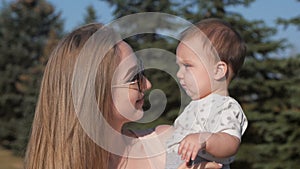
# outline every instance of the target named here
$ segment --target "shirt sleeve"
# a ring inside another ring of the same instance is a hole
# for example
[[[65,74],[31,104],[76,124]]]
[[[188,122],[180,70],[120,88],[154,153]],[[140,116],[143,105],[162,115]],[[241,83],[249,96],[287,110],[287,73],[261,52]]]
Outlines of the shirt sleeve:
[[[231,99],[230,101],[223,105],[218,113],[220,118],[216,121],[214,132],[223,132],[234,136],[240,139],[241,141],[241,137],[245,131],[247,127],[248,123],[247,119],[241,107],[238,103],[237,101]]]

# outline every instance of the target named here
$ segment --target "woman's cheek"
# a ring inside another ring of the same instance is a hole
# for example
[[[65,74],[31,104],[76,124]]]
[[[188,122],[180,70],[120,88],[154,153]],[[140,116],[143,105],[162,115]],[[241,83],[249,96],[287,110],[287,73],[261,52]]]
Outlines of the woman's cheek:
[[[143,116],[143,112],[144,114],[142,107],[144,105],[139,105],[143,103],[138,102],[140,103],[137,103],[137,102],[139,98],[139,93],[136,91],[132,91],[131,93],[129,92],[130,103],[131,107],[133,107],[130,112],[129,110],[127,116],[129,120],[134,121],[136,121],[142,118]]]
[[[117,92],[119,93],[115,93],[113,98],[115,106],[117,110],[120,114],[123,117],[130,121],[135,121],[141,118],[142,114],[140,111],[135,108],[135,102],[136,102],[133,95],[128,92]]]

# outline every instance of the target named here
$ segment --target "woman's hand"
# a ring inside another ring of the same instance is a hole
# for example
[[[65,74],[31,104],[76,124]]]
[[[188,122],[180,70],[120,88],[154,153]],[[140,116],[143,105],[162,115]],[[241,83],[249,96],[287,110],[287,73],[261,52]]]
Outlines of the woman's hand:
[[[214,162],[202,162],[199,164],[197,164],[193,166],[189,167],[186,164],[186,163],[181,164],[178,168],[179,169],[218,169],[222,168],[222,164],[221,164]]]

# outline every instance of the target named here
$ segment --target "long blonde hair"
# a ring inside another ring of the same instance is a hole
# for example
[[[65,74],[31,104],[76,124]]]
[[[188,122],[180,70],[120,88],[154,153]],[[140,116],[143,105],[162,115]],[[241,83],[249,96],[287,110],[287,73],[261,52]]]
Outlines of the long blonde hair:
[[[110,153],[106,151],[92,141],[82,128],[76,115],[72,99],[71,85],[74,67],[77,58],[86,41],[98,30],[103,26],[99,24],[89,24],[75,30],[63,39],[52,53],[46,66],[41,86],[40,93],[36,109],[30,138],[27,149],[25,160],[25,169],[88,169],[101,168],[105,169],[109,168]],[[113,71],[117,66],[120,61],[120,57],[118,57],[118,50],[117,46],[113,44],[113,48],[106,54],[99,66],[97,73],[95,88],[99,108],[105,118],[109,121],[112,119],[112,98],[110,90]]]

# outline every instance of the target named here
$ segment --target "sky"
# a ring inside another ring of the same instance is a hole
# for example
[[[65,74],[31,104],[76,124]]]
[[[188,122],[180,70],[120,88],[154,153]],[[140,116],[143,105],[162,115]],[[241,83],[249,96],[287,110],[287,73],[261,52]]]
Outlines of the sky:
[[[300,3],[295,0],[257,0],[247,8],[241,7],[237,7],[228,9],[226,10],[237,12],[243,15],[246,19],[253,20],[263,20],[269,26],[273,27],[278,28],[278,32],[276,36],[273,37],[274,39],[285,38],[295,47],[287,51],[289,55],[290,54],[300,53],[300,31],[295,26],[291,26],[287,29],[283,29],[283,26],[276,26],[275,21],[278,17],[285,18],[289,18],[294,17],[300,15]],[[47,0],[56,7],[56,10],[62,12],[62,17],[65,22],[65,30],[68,32],[76,28],[79,24],[83,22],[84,16],[86,13],[86,9],[88,5],[92,5],[96,10],[99,22],[106,24],[112,22],[113,18],[112,14],[113,8],[106,3],[100,0]],[[278,53],[279,55],[284,53]]]

